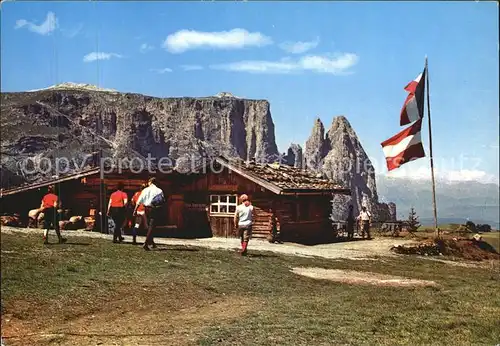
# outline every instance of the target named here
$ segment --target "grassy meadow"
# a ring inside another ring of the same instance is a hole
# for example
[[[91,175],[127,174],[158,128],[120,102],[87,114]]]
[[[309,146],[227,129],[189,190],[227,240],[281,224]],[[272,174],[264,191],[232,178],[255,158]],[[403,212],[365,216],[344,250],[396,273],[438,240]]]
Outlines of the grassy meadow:
[[[287,345],[492,345],[500,343],[500,275],[494,263],[480,267],[466,267],[406,256],[385,257],[374,260],[330,260],[322,258],[305,258],[266,253],[253,253],[247,257],[238,257],[235,253],[180,246],[160,246],[157,251],[145,252],[139,246],[116,244],[100,239],[69,237],[68,244],[43,246],[39,236],[18,233],[1,235],[2,288],[2,336],[6,345]],[[289,270],[294,267],[316,267],[365,271],[436,281],[440,287],[389,287],[352,285],[298,276]]]

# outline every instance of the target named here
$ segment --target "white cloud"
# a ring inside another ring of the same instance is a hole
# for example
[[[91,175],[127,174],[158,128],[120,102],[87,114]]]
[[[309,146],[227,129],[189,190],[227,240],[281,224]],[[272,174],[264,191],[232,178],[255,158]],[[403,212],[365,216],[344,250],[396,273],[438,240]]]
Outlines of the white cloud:
[[[146,43],[142,43],[140,47],[140,51],[141,53],[145,53],[154,49],[154,46],[150,45]]]
[[[203,32],[192,30],[180,30],[168,36],[163,43],[162,47],[173,53],[181,53],[188,50],[205,48],[220,49],[239,49],[252,46],[259,47],[272,44],[272,39],[258,32],[248,32],[246,29],[236,28],[229,31],[211,32]]]
[[[53,12],[48,12],[45,20],[42,24],[38,25],[32,22],[28,21],[24,19],[20,19],[16,21],[15,29],[26,28],[31,31],[41,35],[47,35],[56,30],[58,26],[58,20]]]
[[[280,48],[285,51],[292,54],[301,54],[306,52],[317,47],[319,43],[319,38],[314,39],[316,40],[302,42],[304,41],[299,41],[295,42],[289,41],[284,42],[279,45]]]
[[[122,58],[123,56],[119,54],[115,53],[96,52],[92,52],[84,56],[83,61],[86,62],[92,62],[98,60],[109,60],[112,58]]]
[[[498,183],[498,177],[492,174],[488,174],[487,172],[479,170],[469,170],[465,169],[459,170],[448,170],[440,171],[435,168],[435,179],[439,181],[450,182],[457,182],[476,181],[484,183]],[[412,180],[431,180],[431,176],[430,167],[426,167],[422,166],[416,169],[406,169],[402,165],[400,168],[386,173],[385,176],[393,178],[404,178]]]
[[[169,68],[165,68],[161,69],[150,69],[151,72],[155,72],[159,74],[163,74],[169,72],[173,72],[173,70]]]
[[[494,182],[498,183],[498,178],[493,175],[487,173],[483,171],[477,170],[463,170],[459,171],[452,171],[446,172],[446,176],[447,180],[454,182],[467,181]]]
[[[358,62],[359,58],[356,54],[350,53],[344,53],[333,56],[317,56],[311,55],[302,57],[294,60],[289,58],[285,58],[278,61],[249,60],[225,64],[211,65],[209,68],[229,71],[253,73],[282,74],[304,71],[309,71],[319,73],[325,73],[338,75],[351,73],[347,70]]]
[[[285,73],[289,73],[297,70],[298,66],[296,63],[288,61],[287,59],[281,59],[283,60],[272,62],[274,61],[269,61],[249,60],[236,62],[225,64],[211,65],[210,68],[213,69],[230,71],[237,72],[260,73],[269,73],[274,74]]]
[[[189,71],[202,70],[203,68],[203,66],[197,65],[181,65],[181,68],[185,71]]]

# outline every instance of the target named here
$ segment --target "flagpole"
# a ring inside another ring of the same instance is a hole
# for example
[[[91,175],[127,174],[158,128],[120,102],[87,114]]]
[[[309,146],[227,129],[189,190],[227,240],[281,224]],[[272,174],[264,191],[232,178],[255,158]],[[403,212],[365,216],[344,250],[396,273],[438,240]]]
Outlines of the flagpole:
[[[426,90],[427,96],[427,107],[429,139],[430,162],[432,185],[433,208],[435,232],[438,238],[440,234],[438,227],[437,215],[436,194],[435,184],[434,165],[433,161],[432,138],[432,133],[430,105],[430,99],[429,94],[430,96],[429,85],[429,79],[428,60],[426,55],[425,60],[426,80],[427,92]]]

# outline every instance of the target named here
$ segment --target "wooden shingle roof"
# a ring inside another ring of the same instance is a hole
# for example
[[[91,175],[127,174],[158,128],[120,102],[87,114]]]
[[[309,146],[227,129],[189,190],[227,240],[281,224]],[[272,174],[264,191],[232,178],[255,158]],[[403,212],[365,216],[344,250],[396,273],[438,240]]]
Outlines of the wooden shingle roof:
[[[224,157],[218,157],[217,161],[232,170],[274,192],[281,194],[285,193],[302,192],[328,192],[350,195],[350,190],[344,187],[334,183],[322,175],[298,168],[280,164],[265,164],[247,163],[241,160],[228,159]]]

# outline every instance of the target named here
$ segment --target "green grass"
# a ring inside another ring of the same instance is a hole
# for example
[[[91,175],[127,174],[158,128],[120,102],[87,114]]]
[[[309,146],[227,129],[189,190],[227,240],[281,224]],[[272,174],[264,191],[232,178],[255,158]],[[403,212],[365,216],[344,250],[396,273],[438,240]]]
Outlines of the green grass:
[[[462,224],[449,223],[447,224],[439,224],[438,227],[440,230],[445,231],[455,231],[459,229],[461,225]],[[416,230],[420,232],[421,231],[433,232],[434,230],[434,226],[432,225],[422,225]]]
[[[7,345],[81,344],[123,342],[123,344],[198,344],[198,345],[331,345],[331,344],[350,344],[350,345],[494,345],[500,341],[500,286],[498,272],[487,268],[466,268],[410,257],[386,258],[377,261],[337,261],[317,258],[300,258],[262,252],[246,258],[237,257],[233,252],[168,246],[166,251],[153,251],[148,253],[131,245],[115,245],[100,239],[70,238],[70,241],[77,244],[42,246],[39,236],[2,234],[2,334],[7,337]],[[300,266],[361,270],[438,281],[440,288],[399,288],[399,287],[358,286],[317,280],[291,274],[290,268]],[[92,335],[95,328],[101,331],[107,328],[91,320],[104,316],[111,329],[120,331],[120,337],[111,333]],[[37,336],[37,333],[58,332],[61,335],[48,338]],[[147,331],[151,336],[131,336],[127,340],[124,335]],[[3,320],[8,318],[22,328],[9,327]],[[111,327],[114,320],[120,321],[120,326]],[[226,304],[218,310],[214,306]]]

